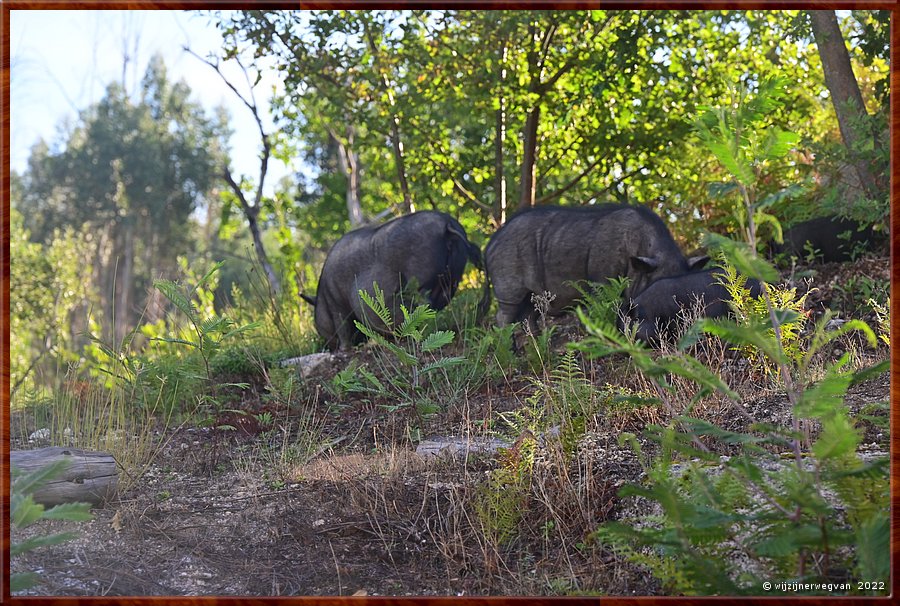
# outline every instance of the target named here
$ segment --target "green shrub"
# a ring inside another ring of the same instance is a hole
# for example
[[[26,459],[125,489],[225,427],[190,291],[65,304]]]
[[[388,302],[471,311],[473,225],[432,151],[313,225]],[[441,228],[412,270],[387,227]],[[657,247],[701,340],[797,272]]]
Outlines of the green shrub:
[[[401,304],[403,321],[396,322],[386,304],[383,291],[375,284],[375,297],[360,289],[359,294],[364,304],[375,313],[389,333],[387,337],[359,321],[355,321],[356,327],[367,337],[376,343],[383,355],[379,358],[383,366],[384,384],[380,383],[383,395],[389,396],[393,403],[384,406],[388,411],[409,410],[415,414],[420,428],[424,418],[439,411],[439,402],[446,400],[446,394],[441,390],[448,385],[445,377],[440,372],[465,361],[460,357],[438,355],[439,350],[453,341],[455,335],[453,331],[434,331],[427,328],[437,313],[426,305],[420,305],[411,311]],[[437,380],[436,376],[443,376],[443,381]]]
[[[87,521],[92,519],[89,503],[63,503],[46,510],[42,504],[35,503],[31,494],[43,484],[59,475],[69,465],[69,461],[57,461],[31,473],[25,474],[13,467],[11,473],[12,481],[10,495],[10,522],[17,529],[21,530],[41,520],[51,520]],[[77,534],[73,532],[63,532],[47,535],[37,535],[19,542],[12,542],[10,549],[10,557],[15,558],[37,548],[59,544],[76,538]],[[10,576],[10,592],[14,593],[27,589],[41,581],[37,573],[15,573]]]
[[[795,288],[781,288],[771,284],[767,284],[767,293],[770,303],[763,297],[756,298],[751,296],[750,289],[746,286],[747,279],[723,258],[721,265],[723,272],[721,281],[730,295],[729,304],[739,325],[752,326],[768,321],[770,304],[779,310],[786,310],[793,313],[783,318],[778,327],[782,346],[787,356],[795,363],[799,362],[803,355],[803,343],[801,338],[808,316],[805,310],[805,304],[808,294],[798,296]],[[778,375],[779,369],[766,364],[767,357],[755,346],[751,344],[739,348],[754,367],[761,369],[774,376]],[[768,331],[769,336],[774,337],[774,327]]]
[[[214,275],[225,262],[219,262],[193,284],[180,285],[176,282],[161,280],[154,282],[154,286],[183,314],[188,323],[177,336],[157,336],[155,340],[171,344],[182,345],[196,352],[201,358],[207,380],[211,380],[212,376],[210,361],[221,348],[224,342],[259,326],[259,321],[239,326],[227,317],[215,313],[213,302],[213,295],[215,288]]]
[[[584,314],[595,322],[603,322],[614,325],[617,321],[623,295],[629,283],[629,279],[625,277],[615,277],[601,284],[584,282],[572,284],[581,295],[578,302]]]
[[[735,274],[729,274],[739,319],[700,319],[674,353],[653,358],[649,351],[580,311],[579,316],[591,336],[573,346],[594,357],[623,352],[655,387],[659,401],[672,413],[668,426],[648,426],[647,436],[660,445],[659,455],[644,456],[635,437],[626,435],[646,473],[647,483],[625,486],[620,495],[642,497],[658,504],[659,514],[631,521],[604,524],[594,536],[632,561],[647,567],[671,592],[689,595],[763,594],[763,581],[831,582],[849,577],[890,584],[888,456],[868,461],[859,452],[862,437],[843,401],[850,385],[887,370],[887,363],[855,371],[849,369],[849,353],[825,367],[823,378],[812,382],[814,357],[823,347],[851,331],[859,331],[873,348],[878,343],[872,330],[862,321],[850,320],[836,330],[828,330],[829,312],[816,324],[803,351],[797,329],[802,313],[793,292],[782,296],[770,284],[779,274],[756,254],[756,226],[761,222],[775,223],[766,212],[772,198],[755,199],[754,186],[761,164],[782,158],[797,139],[763,123],[770,110],[778,105],[783,82],[762,82],[755,98],[741,94],[742,104],[709,110],[697,123],[702,140],[733,177],[742,202],[739,217],[749,245],[712,235],[707,239],[738,272],[764,282],[761,301],[756,304],[739,290]],[[738,409],[741,398],[724,380],[685,352],[701,333],[711,334],[741,349],[751,348],[769,368],[776,369],[793,411],[791,428],[755,423],[744,431],[730,430],[677,411],[671,404],[675,375],[698,386],[692,404],[709,395]],[[713,444],[727,448],[727,457],[712,449]],[[819,427],[818,435],[807,433],[809,427]],[[858,592],[856,585],[837,591]]]

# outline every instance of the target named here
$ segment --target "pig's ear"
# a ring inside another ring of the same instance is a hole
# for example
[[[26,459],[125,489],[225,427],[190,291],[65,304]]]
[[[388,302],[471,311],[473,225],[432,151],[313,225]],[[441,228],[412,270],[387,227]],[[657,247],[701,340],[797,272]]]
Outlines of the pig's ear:
[[[704,268],[710,259],[710,257],[706,255],[698,256],[692,257],[688,259],[688,267],[690,271],[696,271]]]
[[[317,302],[317,297],[315,296],[311,296],[301,293],[300,296],[302,299],[314,307],[316,306]]]
[[[649,273],[658,268],[658,261],[655,259],[650,257],[632,256],[631,261],[633,268],[640,272]]]

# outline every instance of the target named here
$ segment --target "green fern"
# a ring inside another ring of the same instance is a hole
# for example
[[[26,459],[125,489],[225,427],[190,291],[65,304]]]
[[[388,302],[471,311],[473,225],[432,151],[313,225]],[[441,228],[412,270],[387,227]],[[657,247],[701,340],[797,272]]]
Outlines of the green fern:
[[[726,262],[723,256],[721,260],[722,273],[719,280],[729,293],[730,299],[729,305],[734,313],[738,324],[743,326],[766,325],[770,326],[766,332],[768,343],[774,346],[775,332],[771,325],[768,306],[764,298],[753,298],[747,284],[746,276],[739,274],[734,266]],[[798,297],[795,288],[780,288],[769,284],[767,287],[772,306],[777,310],[786,310],[793,313],[789,316],[784,316],[779,325],[782,347],[786,358],[798,364],[806,351],[800,338],[808,317],[805,311],[805,304],[808,293]],[[738,348],[755,367],[777,377],[779,371],[777,361],[773,359],[773,349],[765,349],[759,344],[746,344]]]
[[[479,485],[476,493],[474,510],[484,535],[495,545],[504,545],[514,538],[523,513],[526,500],[528,483],[521,473],[502,467],[491,471],[487,481]]]
[[[455,335],[452,331],[444,330],[446,331],[437,331],[432,333],[421,339],[421,345],[422,351],[431,352],[451,343]]]
[[[727,191],[741,195],[734,211],[749,240],[741,243],[712,233],[706,242],[723,254],[726,287],[729,291],[738,320],[702,320],[696,329],[721,337],[781,380],[794,408],[791,429],[757,424],[746,433],[727,430],[702,420],[676,416],[667,427],[648,426],[648,437],[659,444],[659,454],[647,462],[634,438],[630,438],[647,477],[645,484],[624,486],[619,495],[643,497],[659,504],[663,514],[638,525],[607,523],[595,535],[634,562],[647,566],[671,591],[692,595],[759,593],[759,581],[738,570],[727,550],[738,549],[757,564],[762,578],[828,581],[838,571],[851,569],[868,580],[888,581],[889,553],[886,509],[889,503],[887,461],[863,462],[858,452],[862,438],[843,402],[849,386],[886,369],[882,365],[850,373],[847,354],[829,367],[821,381],[806,386],[813,355],[825,345],[852,330],[861,332],[873,347],[878,340],[862,322],[849,322],[838,331],[827,331],[828,316],[816,326],[805,351],[800,334],[805,322],[804,301],[794,290],[772,287],[779,273],[756,253],[755,228],[764,222],[779,227],[766,208],[797,193],[786,189],[757,200],[758,169],[768,162],[782,159],[797,139],[766,122],[783,97],[784,81],[760,82],[755,96],[739,88],[740,103],[706,110],[696,121],[696,130],[710,152],[732,176]],[[701,393],[737,402],[741,399],[725,382],[680,348],[678,355],[654,358],[604,324],[578,313],[590,336],[575,347],[595,356],[625,353],[664,398],[675,387],[668,374],[687,378],[698,385]],[[801,419],[822,427],[806,453],[802,448]],[[739,273],[763,281],[764,297],[753,299]],[[714,439],[737,452],[723,460],[704,443]],[[673,459],[695,460],[680,477],[673,477]],[[789,449],[787,459],[777,454]]]
[[[447,369],[465,362],[467,358],[456,356],[449,357],[443,357],[421,366],[419,372],[423,375],[436,370]]]
[[[359,291],[360,300],[384,323],[378,330],[359,321],[355,321],[355,326],[383,352],[382,362],[388,369],[387,377],[378,382],[380,394],[391,399],[391,404],[383,405],[390,410],[411,409],[421,422],[423,418],[440,410],[433,401],[440,399],[431,395],[435,393],[434,374],[465,362],[464,357],[438,357],[439,350],[453,341],[455,333],[451,331],[434,331],[429,328],[436,315],[435,311],[425,305],[419,305],[411,311],[403,305],[399,306],[403,319],[398,325],[386,304],[384,292],[375,283],[373,296],[362,290]]]
[[[386,305],[384,293],[377,283],[373,283],[374,296],[370,295],[366,290],[359,290],[359,297],[368,308],[371,309],[386,327],[393,327],[393,320],[391,312]]]
[[[169,280],[158,280],[154,282],[154,287],[158,289],[177,309],[193,320],[197,320],[197,309],[177,283]]]
[[[588,282],[576,282],[571,284],[580,295],[579,304],[583,309],[585,314],[595,322],[604,322],[615,326],[623,294],[630,281],[628,277],[615,277],[601,284]]]
[[[155,286],[173,306],[184,314],[188,321],[188,328],[183,335],[175,336],[155,336],[152,340],[159,342],[186,346],[196,351],[202,358],[208,382],[212,380],[210,361],[219,350],[223,342],[243,333],[253,330],[261,325],[261,321],[239,326],[225,316],[216,315],[211,304],[212,295],[211,291],[215,289],[215,275],[225,262],[218,262],[199,279],[195,284],[186,286],[167,280],[154,281]]]
[[[410,312],[405,307],[401,305],[401,309],[404,316],[404,320],[401,324],[397,331],[397,336],[401,338],[411,338],[417,341],[422,341],[424,337],[423,332],[426,327],[427,323],[435,318],[437,312],[425,305],[420,305]],[[450,333],[452,341],[452,333]]]

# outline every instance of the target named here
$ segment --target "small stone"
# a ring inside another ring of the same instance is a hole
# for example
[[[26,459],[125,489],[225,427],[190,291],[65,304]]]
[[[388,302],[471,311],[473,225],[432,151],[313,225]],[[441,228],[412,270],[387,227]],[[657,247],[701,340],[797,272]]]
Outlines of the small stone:
[[[279,364],[283,367],[292,365],[297,367],[301,378],[307,378],[314,374],[319,369],[325,365],[332,362],[336,357],[330,353],[315,353],[308,355],[284,360]]]

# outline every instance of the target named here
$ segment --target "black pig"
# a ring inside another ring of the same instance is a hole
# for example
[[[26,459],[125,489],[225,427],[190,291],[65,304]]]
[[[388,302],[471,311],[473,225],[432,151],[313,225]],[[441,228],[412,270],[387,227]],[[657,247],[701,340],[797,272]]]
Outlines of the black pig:
[[[481,310],[485,310],[489,302],[491,282],[499,305],[497,324],[502,325],[526,319],[533,325],[536,316],[531,296],[549,292],[555,295],[548,310],[552,314],[559,314],[581,296],[573,284],[583,281],[602,282],[622,275],[631,279],[625,297],[634,297],[656,279],[684,273],[702,267],[709,257],[686,259],[672,237],[664,222],[648,208],[621,204],[604,204],[584,207],[538,207],[518,213],[493,235],[485,251],[485,268],[487,276]]]
[[[718,281],[724,272],[719,267],[707,270],[690,272],[685,274],[657,280],[631,301],[630,307],[625,315],[637,325],[636,338],[646,342],[656,342],[663,333],[667,333],[684,308],[691,309],[698,300],[703,302],[702,316],[711,318],[722,317],[730,312],[729,303],[730,297],[727,289]],[[749,289],[752,297],[761,296],[761,285],[756,279],[748,278],[745,287]],[[620,329],[623,327],[620,317]]]
[[[871,226],[864,226],[856,221],[830,216],[813,219],[799,223],[784,231],[782,245],[774,244],[773,249],[775,253],[786,253],[803,258],[808,255],[808,243],[816,253],[816,257],[826,262],[840,262],[850,260],[854,249],[869,250],[875,245],[875,237]]]
[[[399,317],[400,292],[406,284],[414,280],[432,308],[439,310],[446,307],[458,287],[467,260],[481,268],[481,251],[468,241],[465,230],[454,218],[442,212],[423,211],[396,218],[379,226],[362,227],[346,234],[334,244],[327,256],[321,272],[316,297],[302,297],[315,306],[315,327],[329,349],[348,349],[364,338],[354,324],[354,319],[377,329],[384,329],[383,324],[361,300],[358,293],[363,290],[374,296],[374,283],[385,293],[385,301],[395,319]]]

